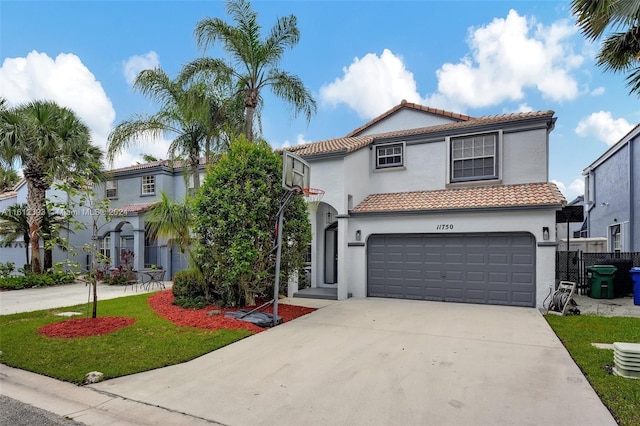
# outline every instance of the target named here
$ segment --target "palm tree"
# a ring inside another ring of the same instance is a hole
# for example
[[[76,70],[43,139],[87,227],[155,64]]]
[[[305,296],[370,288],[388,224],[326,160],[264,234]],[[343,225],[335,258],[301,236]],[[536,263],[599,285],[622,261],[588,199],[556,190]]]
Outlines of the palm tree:
[[[621,29],[624,31],[611,33],[604,39],[597,57],[597,64],[607,71],[622,72],[630,72],[627,76],[627,84],[630,88],[630,93],[640,94],[640,3],[636,0],[573,0],[571,4],[572,13],[576,16],[578,26],[587,39],[593,41],[601,38],[608,29],[617,30]]]
[[[177,245],[181,252],[190,252],[192,221],[191,207],[188,199],[183,202],[174,201],[170,201],[165,192],[161,193],[161,201],[153,205],[148,212],[149,217],[147,221],[148,226],[147,228],[150,238],[154,238],[159,237],[167,239],[169,247]]]
[[[32,271],[37,274],[42,272],[41,258],[39,248],[42,218],[45,213],[45,193],[56,179],[64,180],[73,176],[85,176],[91,180],[100,180],[102,151],[92,144],[88,127],[70,109],[62,107],[51,101],[34,101],[14,108],[8,107],[0,108],[0,157],[5,163],[12,164],[17,163],[21,164],[24,178],[27,182],[27,218],[29,225]]]
[[[206,18],[197,23],[194,33],[198,46],[205,49],[219,40],[222,44],[224,49],[231,57],[232,63],[228,63],[221,59],[211,58],[203,58],[197,59],[184,67],[181,78],[188,79],[203,73],[215,75],[216,79],[233,82],[237,95],[243,100],[245,112],[244,127],[245,135],[251,142],[254,138],[254,117],[256,110],[262,103],[262,90],[268,86],[275,95],[289,103],[293,108],[294,114],[304,113],[308,122],[316,109],[316,104],[311,94],[304,86],[300,78],[279,68],[284,52],[297,44],[300,36],[295,15],[279,18],[266,39],[261,38],[261,28],[257,21],[257,14],[245,0],[229,0],[227,4],[227,11],[236,25],[231,25],[219,18]]]
[[[11,190],[20,179],[16,171],[11,168],[6,168],[0,165],[0,193],[2,193]]]
[[[194,186],[197,190],[200,185],[198,168],[202,149],[209,131],[210,114],[209,109],[209,100],[206,93],[206,86],[200,83],[196,83],[186,86],[180,81],[172,81],[161,68],[150,70],[144,70],[139,74],[134,83],[134,88],[150,98],[160,103],[160,110],[152,115],[137,115],[117,125],[108,137],[108,143],[107,154],[108,160],[112,163],[116,155],[129,146],[164,135],[175,136],[169,148],[168,157],[172,162],[180,158],[186,158],[189,171],[193,177]]]
[[[26,214],[27,210],[27,205],[23,203],[9,206],[8,208],[0,212],[0,236],[2,239],[0,242],[1,247],[8,247],[21,237],[25,248],[25,265],[29,265],[29,248],[30,240],[29,225]]]

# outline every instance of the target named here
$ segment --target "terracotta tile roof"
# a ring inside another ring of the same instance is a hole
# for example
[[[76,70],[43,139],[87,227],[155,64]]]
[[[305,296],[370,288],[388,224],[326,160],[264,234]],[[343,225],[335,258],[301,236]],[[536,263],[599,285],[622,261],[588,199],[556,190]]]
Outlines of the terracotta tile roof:
[[[407,108],[430,113],[436,115],[454,119],[455,120],[466,121],[473,118],[466,115],[429,107],[414,103],[410,103],[404,100],[402,102],[394,107],[347,134],[346,137],[351,137],[357,135],[364,130],[396,112],[401,109]]]
[[[375,140],[391,138],[399,138],[417,135],[458,130],[476,126],[496,124],[502,124],[535,118],[546,118],[551,119],[555,112],[549,110],[547,111],[540,111],[484,116],[461,121],[420,128],[402,130],[370,135],[339,138],[332,139],[289,147],[281,149],[293,152],[300,156],[306,156],[331,153],[343,152],[347,153],[352,152],[372,144]]]
[[[378,194],[372,194],[366,197],[360,204],[350,211],[350,213],[401,212],[437,210],[517,207],[548,206],[558,206],[566,204],[565,199],[554,183],[539,183],[486,186],[441,190]]]
[[[113,207],[113,210],[121,212],[125,214],[129,214],[132,213],[136,214],[143,213],[150,209],[156,202],[151,202],[149,203],[139,203],[129,204],[124,206],[118,207]]]

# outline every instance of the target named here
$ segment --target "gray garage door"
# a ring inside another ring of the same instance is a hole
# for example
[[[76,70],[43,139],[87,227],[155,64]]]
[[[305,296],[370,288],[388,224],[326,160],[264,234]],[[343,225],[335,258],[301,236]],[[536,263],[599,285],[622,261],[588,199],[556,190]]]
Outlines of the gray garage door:
[[[419,234],[373,235],[367,241],[368,265],[367,291],[369,296],[490,304],[524,306],[535,306],[535,241],[532,235],[527,233],[492,234]]]

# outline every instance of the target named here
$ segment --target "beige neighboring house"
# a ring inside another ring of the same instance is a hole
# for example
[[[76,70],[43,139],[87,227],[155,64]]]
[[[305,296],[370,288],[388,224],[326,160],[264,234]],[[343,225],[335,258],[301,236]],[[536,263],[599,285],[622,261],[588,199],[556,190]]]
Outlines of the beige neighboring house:
[[[305,159],[311,166],[311,187],[326,190],[317,212],[311,214],[313,238],[311,249],[311,290],[300,290],[299,294],[325,291],[340,300],[349,297],[385,297],[470,303],[540,307],[555,282],[555,212],[567,203],[556,186],[549,181],[549,135],[556,121],[553,110],[474,117],[404,102],[343,137],[286,148]]]

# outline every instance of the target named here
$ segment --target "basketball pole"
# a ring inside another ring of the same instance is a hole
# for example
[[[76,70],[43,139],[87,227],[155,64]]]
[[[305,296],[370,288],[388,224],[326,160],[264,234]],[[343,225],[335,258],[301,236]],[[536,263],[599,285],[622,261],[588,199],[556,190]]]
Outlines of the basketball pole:
[[[301,189],[295,188],[290,190],[282,202],[278,214],[277,237],[276,265],[275,274],[274,292],[273,313],[273,326],[277,325],[278,308],[279,286],[281,262],[282,240],[284,217],[284,211],[293,198],[295,196],[301,193]]]

